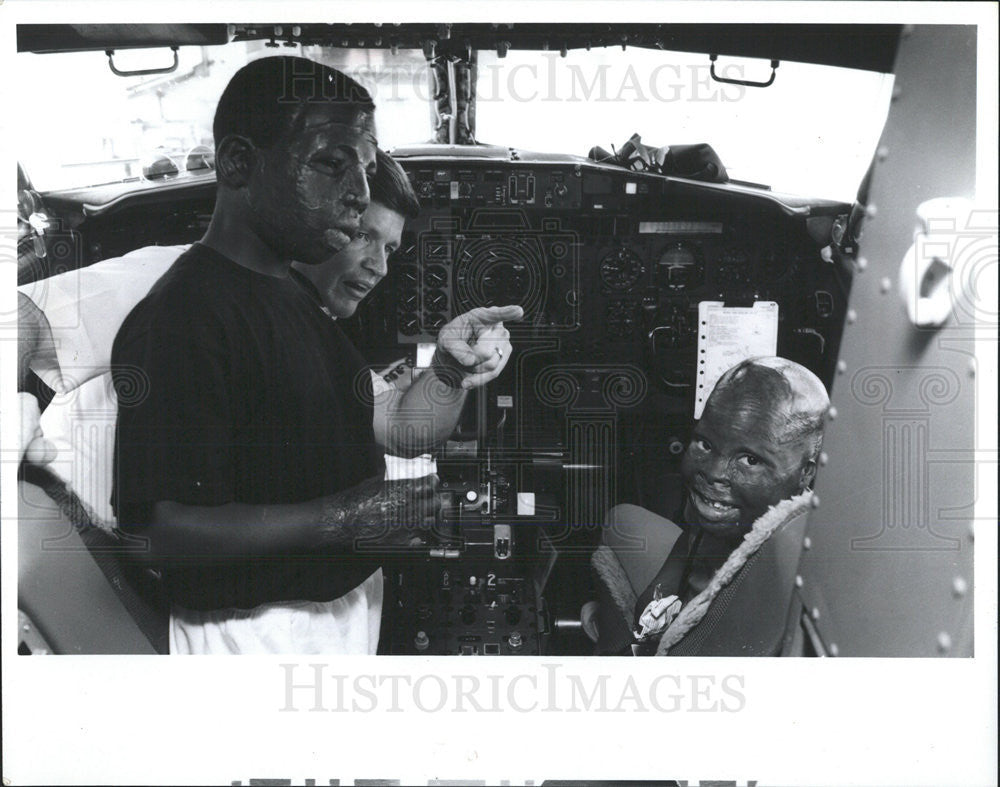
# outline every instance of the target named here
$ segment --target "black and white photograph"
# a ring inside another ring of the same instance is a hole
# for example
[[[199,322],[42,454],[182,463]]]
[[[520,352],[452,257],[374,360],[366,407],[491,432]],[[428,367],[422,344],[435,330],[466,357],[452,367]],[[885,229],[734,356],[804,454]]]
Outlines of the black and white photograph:
[[[67,3],[0,3],[5,71],[2,335],[3,783],[440,784],[992,784],[996,773],[997,10],[989,4],[798,3],[440,4],[152,6],[139,16],[110,1],[71,15]]]

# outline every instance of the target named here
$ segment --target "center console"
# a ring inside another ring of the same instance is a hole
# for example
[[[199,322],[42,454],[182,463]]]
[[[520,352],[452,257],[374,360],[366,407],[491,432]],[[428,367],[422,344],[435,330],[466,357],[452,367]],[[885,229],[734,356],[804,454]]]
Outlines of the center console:
[[[421,559],[411,556],[386,570],[382,651],[394,655],[539,655],[546,654],[552,623],[544,596],[547,569],[554,563],[554,552],[535,549],[539,535],[534,525],[465,524],[448,545],[432,549]]]

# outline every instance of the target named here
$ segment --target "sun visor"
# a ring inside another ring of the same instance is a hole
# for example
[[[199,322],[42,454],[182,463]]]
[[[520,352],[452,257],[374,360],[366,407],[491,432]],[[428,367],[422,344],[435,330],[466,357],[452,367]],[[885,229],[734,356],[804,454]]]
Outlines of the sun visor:
[[[225,44],[229,41],[227,24],[83,24],[79,25],[59,24],[30,24],[17,26],[17,51],[39,53],[138,48],[149,48],[186,45],[201,46]]]

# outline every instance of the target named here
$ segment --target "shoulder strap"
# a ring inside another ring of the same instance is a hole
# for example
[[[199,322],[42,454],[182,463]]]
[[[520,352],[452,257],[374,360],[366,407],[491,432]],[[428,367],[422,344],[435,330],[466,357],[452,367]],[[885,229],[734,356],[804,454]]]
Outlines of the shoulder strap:
[[[750,532],[716,572],[709,584],[701,593],[689,601],[662,635],[657,650],[657,655],[667,655],[672,647],[678,644],[690,630],[697,626],[706,615],[715,599],[743,569],[775,531],[809,508],[812,494],[809,489],[772,507],[755,522]]]

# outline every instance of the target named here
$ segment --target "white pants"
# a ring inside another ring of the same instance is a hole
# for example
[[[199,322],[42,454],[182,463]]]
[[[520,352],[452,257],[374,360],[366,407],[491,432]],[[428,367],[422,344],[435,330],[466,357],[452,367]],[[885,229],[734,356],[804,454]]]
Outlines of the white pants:
[[[228,609],[205,611],[190,610],[174,606],[171,612],[169,638],[170,654],[207,655],[230,654],[293,654],[374,655],[378,645],[383,597],[383,573],[379,568],[364,582],[342,597],[326,602],[296,601],[269,603],[250,609]]]

